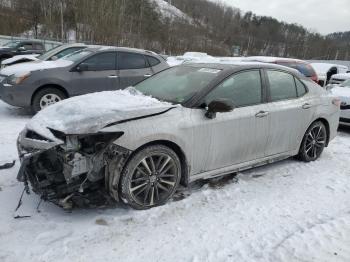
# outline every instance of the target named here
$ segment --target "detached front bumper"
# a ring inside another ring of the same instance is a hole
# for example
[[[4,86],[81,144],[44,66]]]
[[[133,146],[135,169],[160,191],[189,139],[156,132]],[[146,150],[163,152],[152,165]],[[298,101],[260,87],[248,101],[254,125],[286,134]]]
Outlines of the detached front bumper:
[[[127,150],[122,148],[112,143],[111,134],[102,145],[100,141],[94,141],[93,138],[89,138],[90,144],[83,140],[81,145],[76,135],[61,142],[51,141],[30,130],[24,130],[18,137],[17,145],[21,166],[17,176],[18,181],[23,182],[30,187],[35,193],[40,195],[43,200],[47,200],[64,207],[66,206],[68,200],[75,202],[83,200],[84,202],[95,203],[92,199],[103,196],[107,199],[108,187],[106,182],[111,180],[109,176],[111,167],[118,157],[124,159],[131,153]],[[118,137],[115,133],[113,137]],[[72,207],[72,204],[67,205]],[[86,148],[91,145],[92,147]]]

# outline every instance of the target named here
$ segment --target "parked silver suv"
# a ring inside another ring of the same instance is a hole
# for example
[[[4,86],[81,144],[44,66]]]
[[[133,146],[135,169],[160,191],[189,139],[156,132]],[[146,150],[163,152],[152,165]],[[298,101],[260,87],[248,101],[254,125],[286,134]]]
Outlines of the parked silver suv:
[[[8,67],[1,70],[0,81],[0,98],[7,103],[14,106],[29,108],[30,106],[35,113],[50,105],[69,97],[101,91],[123,89],[137,83],[168,67],[168,65],[162,57],[150,51],[127,48],[104,47],[83,49],[56,61],[47,61],[24,63]]]

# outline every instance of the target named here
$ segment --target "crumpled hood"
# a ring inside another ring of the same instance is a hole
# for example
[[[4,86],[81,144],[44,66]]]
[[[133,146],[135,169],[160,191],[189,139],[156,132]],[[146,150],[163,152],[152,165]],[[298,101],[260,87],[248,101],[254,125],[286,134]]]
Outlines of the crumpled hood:
[[[0,71],[0,74],[3,75],[9,76],[9,75],[26,73],[38,70],[49,69],[54,68],[65,67],[70,65],[74,62],[62,59],[58,60],[52,61],[41,61],[41,60],[30,62],[21,63],[6,67]]]
[[[96,133],[104,127],[109,124],[149,115],[161,113],[173,107],[170,103],[160,101],[152,97],[146,96],[132,88],[125,89],[127,90],[108,91],[79,96],[62,101],[43,110],[33,117],[31,121],[27,124],[26,128],[56,142],[57,140],[49,129],[60,131],[66,134],[83,134]]]

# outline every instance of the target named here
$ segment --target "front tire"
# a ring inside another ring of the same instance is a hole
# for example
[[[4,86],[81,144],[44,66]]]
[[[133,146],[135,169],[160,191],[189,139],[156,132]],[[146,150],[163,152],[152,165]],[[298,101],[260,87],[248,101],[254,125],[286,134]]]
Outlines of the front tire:
[[[33,98],[32,107],[33,112],[36,113],[45,108],[62,100],[66,98],[66,95],[61,91],[59,89],[50,87],[51,88],[45,88],[37,92]]]
[[[322,153],[326,145],[327,137],[327,130],[324,124],[320,121],[316,121],[309,127],[305,134],[299,151],[298,158],[299,159],[306,162],[314,161],[318,159]]]
[[[133,208],[142,210],[165,204],[173,196],[177,189],[181,178],[181,165],[178,155],[171,149],[162,145],[153,145],[145,148],[136,153],[125,166],[121,176],[121,194],[124,201]]]

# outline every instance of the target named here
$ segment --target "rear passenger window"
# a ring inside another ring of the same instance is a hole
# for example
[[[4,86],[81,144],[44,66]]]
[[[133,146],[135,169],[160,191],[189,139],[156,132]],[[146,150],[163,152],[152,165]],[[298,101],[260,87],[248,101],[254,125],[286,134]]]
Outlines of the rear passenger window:
[[[287,99],[292,99],[297,97],[297,93],[294,78],[294,76],[284,72],[268,70],[267,73],[270,85],[270,93],[271,101],[277,101]]]
[[[98,71],[115,70],[116,68],[116,53],[108,52],[110,53],[103,53],[92,56],[94,57],[89,58],[82,63],[88,65],[88,71]]]
[[[146,56],[148,60],[149,63],[152,67],[158,65],[160,62],[157,58],[149,56]]]
[[[134,53],[120,52],[118,56],[118,60],[119,68],[120,70],[133,69],[140,69],[148,67],[148,66],[145,59],[143,55]]]
[[[297,89],[297,93],[299,97],[303,96],[307,92],[305,87],[304,85],[299,79],[295,78],[295,81]]]
[[[236,107],[240,107],[258,104],[262,103],[262,89],[260,73],[257,69],[253,71],[248,71],[237,74],[229,78],[222,83],[217,87],[210,93],[208,95],[205,100],[206,104],[209,104],[211,101],[224,98],[232,100]]]

